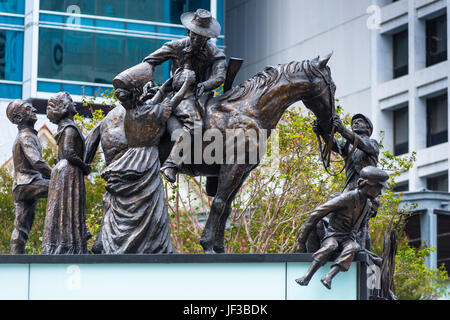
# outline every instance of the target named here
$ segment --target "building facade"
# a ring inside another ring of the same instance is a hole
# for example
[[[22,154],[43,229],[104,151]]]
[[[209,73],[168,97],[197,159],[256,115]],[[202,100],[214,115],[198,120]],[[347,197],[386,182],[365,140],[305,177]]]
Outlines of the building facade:
[[[281,1],[265,0],[227,0],[225,11],[227,20],[226,41],[228,55],[242,57],[245,61],[239,76],[240,82],[251,77],[266,66],[297,60],[311,59],[317,56],[335,52],[329,64],[337,87],[336,96],[345,113],[364,113],[374,121],[374,137],[382,142],[384,147],[396,155],[417,154],[414,168],[400,177],[397,182],[397,190],[415,192],[426,189],[436,192],[449,192],[449,161],[450,149],[449,138],[448,98],[450,67],[448,60],[449,42],[447,38],[450,23],[449,16],[450,0],[444,0],[285,0]],[[443,241],[450,241],[450,224],[447,219],[436,217],[434,212],[447,216],[447,211],[438,205],[420,218],[416,226],[410,225],[410,231],[420,235],[432,247]],[[427,263],[431,268],[444,262],[450,271],[450,253],[442,244]],[[440,203],[431,201],[426,203]]]
[[[60,91],[68,91],[79,104],[84,96],[99,96],[107,90],[112,90],[111,80],[120,72],[141,62],[143,58],[166,42],[186,36],[186,32],[180,21],[180,16],[183,12],[196,10],[200,8],[210,10],[223,26],[223,0],[0,0],[0,127],[4,133],[0,137],[0,163],[6,161],[11,154],[11,149],[16,133],[16,128],[7,120],[5,111],[9,102],[14,99],[29,99],[40,113],[37,128],[45,124],[51,129],[55,127],[45,119],[46,102],[51,95]],[[170,64],[166,63],[156,69],[155,80],[160,83],[169,77]],[[223,48],[224,38],[223,33],[217,40],[217,45]],[[79,109],[80,113],[90,114],[80,104]]]

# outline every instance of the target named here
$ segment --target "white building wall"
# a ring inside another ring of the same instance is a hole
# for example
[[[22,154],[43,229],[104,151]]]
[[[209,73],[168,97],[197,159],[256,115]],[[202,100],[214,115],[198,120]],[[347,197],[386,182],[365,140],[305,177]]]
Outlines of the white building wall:
[[[371,77],[371,64],[370,31],[367,26],[368,17],[366,10],[371,5],[371,0],[285,0],[281,1],[267,0],[227,0],[225,9],[226,15],[226,41],[227,55],[243,58],[245,61],[235,83],[240,83],[249,78],[268,65],[273,65],[298,60],[312,59],[318,55],[324,55],[334,52],[330,65],[337,88],[336,97],[340,99],[340,103],[348,113],[362,112],[370,113]]]

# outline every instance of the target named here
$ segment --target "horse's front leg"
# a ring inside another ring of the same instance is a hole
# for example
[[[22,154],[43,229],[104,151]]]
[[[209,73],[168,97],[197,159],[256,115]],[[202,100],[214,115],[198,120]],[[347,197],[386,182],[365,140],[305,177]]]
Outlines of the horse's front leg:
[[[216,232],[219,230],[220,220],[225,213],[228,206],[228,202],[233,200],[233,194],[236,188],[240,187],[240,183],[245,173],[244,168],[239,165],[223,165],[220,170],[217,192],[212,202],[209,215],[203,232],[200,241],[205,253],[213,253],[213,249],[215,241]]]
[[[216,253],[226,253],[225,250],[224,235],[226,227],[226,223],[231,213],[232,209],[232,203],[243,184],[251,170],[250,168],[243,176],[239,184],[235,189],[229,198],[225,209],[223,213],[219,219],[219,223],[215,237],[214,247],[213,248]]]

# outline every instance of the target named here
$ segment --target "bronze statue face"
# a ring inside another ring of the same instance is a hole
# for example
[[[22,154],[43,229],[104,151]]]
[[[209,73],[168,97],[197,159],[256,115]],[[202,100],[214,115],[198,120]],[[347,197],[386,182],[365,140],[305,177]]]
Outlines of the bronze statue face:
[[[196,49],[200,49],[201,48],[205,45],[209,38],[195,33],[191,31],[188,31],[188,33],[190,40],[191,46]]]
[[[371,199],[375,199],[376,198],[381,194],[383,187],[381,184],[371,185],[367,183],[362,189],[362,192]]]
[[[26,102],[19,106],[19,111],[22,115],[22,119],[21,123],[26,124],[33,126],[36,122],[37,120],[36,111],[37,111],[30,103]]]
[[[59,124],[60,120],[66,117],[72,117],[77,113],[75,105],[69,93],[65,92],[59,92],[53,96],[48,100],[47,111],[47,117],[52,123]]]
[[[368,123],[361,118],[357,118],[353,120],[351,125],[352,131],[360,135],[365,135],[369,136],[370,134],[370,127]]]

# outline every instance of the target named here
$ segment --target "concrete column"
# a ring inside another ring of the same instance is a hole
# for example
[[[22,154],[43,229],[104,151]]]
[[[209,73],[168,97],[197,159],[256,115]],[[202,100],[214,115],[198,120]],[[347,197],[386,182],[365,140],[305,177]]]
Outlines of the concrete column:
[[[449,58],[450,48],[450,42],[449,38],[450,34],[450,0],[447,0],[447,52]],[[447,126],[448,130],[448,145],[447,158],[449,158],[450,154],[450,112],[448,112],[448,122]],[[447,70],[447,91],[448,103],[450,103],[450,91],[449,80],[450,70]],[[450,192],[450,180],[449,178],[449,184],[448,189]],[[448,175],[450,178],[450,165],[448,171],[449,169]],[[446,107],[448,108],[449,111],[450,105]]]
[[[415,1],[408,1],[408,34],[409,56],[409,98],[408,102],[409,106],[409,152],[416,151],[426,147],[426,108],[423,101],[418,96],[417,89],[415,85],[415,73],[425,67],[425,26],[423,21],[418,21],[415,6]],[[424,188],[425,181],[418,176],[418,169],[416,165],[410,170],[409,179],[410,190],[415,191]]]
[[[380,109],[377,93],[378,84],[392,79],[392,67],[393,63],[392,54],[392,38],[389,36],[384,36],[380,34],[380,29],[372,29],[371,32],[371,104],[371,117],[374,127],[374,131],[373,138],[379,140],[380,140],[379,131],[387,131],[385,123],[390,123],[387,115],[383,112]],[[380,8],[387,4],[385,0],[372,0],[372,5],[380,6]],[[388,137],[385,137],[384,144],[387,149],[389,147],[386,144]]]
[[[433,247],[437,249],[437,216],[433,213],[433,209],[427,209],[427,211],[421,215],[421,240],[426,242],[427,247]],[[425,263],[426,267],[430,269],[437,269],[437,250],[433,251],[427,259],[426,257]]]

